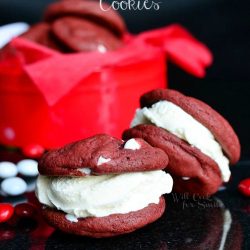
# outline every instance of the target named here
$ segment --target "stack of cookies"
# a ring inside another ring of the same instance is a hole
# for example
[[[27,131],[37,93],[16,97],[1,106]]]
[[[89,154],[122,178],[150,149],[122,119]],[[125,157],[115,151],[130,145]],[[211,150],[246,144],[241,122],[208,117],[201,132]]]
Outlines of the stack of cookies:
[[[88,0],[84,1],[80,0],[63,0],[49,5],[44,14],[44,21],[33,26],[25,33],[21,37],[28,39],[42,45],[64,53],[69,53],[87,51],[98,51],[102,53],[108,51],[117,49],[122,46],[122,38],[126,28],[124,21],[120,15],[106,4],[104,2],[103,6],[109,11],[103,11],[100,9],[99,2]]]

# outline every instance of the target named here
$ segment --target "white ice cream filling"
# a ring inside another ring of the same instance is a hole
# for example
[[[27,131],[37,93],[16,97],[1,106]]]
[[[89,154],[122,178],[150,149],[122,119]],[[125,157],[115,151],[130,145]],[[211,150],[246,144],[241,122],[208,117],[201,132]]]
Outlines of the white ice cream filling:
[[[152,171],[106,175],[81,177],[57,177],[39,176],[37,181],[36,194],[38,199],[41,203],[50,207],[55,208],[69,214],[73,215],[77,218],[94,217],[100,217],[107,216],[111,214],[123,214],[142,209],[153,203],[158,204],[161,196],[172,191],[173,181],[172,177],[168,174],[161,170]]]
[[[202,152],[213,159],[218,165],[221,172],[222,178],[224,182],[228,182],[230,178],[231,173],[229,167],[229,161],[224,155],[222,149],[220,145],[215,139],[212,133],[203,125],[182,109],[178,106],[168,101],[160,101],[152,105],[153,106],[149,108],[145,107],[141,109],[137,109],[135,116],[131,124],[131,127],[141,124],[153,124],[166,130],[187,142],[191,145],[197,148]]]

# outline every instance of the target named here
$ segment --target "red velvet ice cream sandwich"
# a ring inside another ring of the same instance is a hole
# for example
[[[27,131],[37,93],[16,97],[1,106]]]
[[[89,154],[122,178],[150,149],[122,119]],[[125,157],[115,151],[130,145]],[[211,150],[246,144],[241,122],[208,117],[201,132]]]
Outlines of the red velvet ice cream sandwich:
[[[36,192],[38,199],[43,206],[43,214],[48,223],[62,231],[74,234],[95,237],[108,237],[131,232],[148,224],[158,219],[163,213],[165,209],[165,202],[162,195],[171,192],[173,182],[170,175],[161,170],[168,165],[168,158],[163,150],[153,147],[142,139],[133,138],[127,141],[123,141],[107,135],[98,135],[67,145],[65,147],[51,151],[44,155],[39,164],[39,169],[40,175],[38,179]]]
[[[137,110],[135,117],[131,124],[132,128],[124,132],[123,138],[128,139],[134,137],[142,138],[153,146],[163,149],[169,155],[169,162],[168,171],[173,176],[174,182],[174,190],[178,192],[185,192],[209,195],[215,193],[223,182],[229,181],[230,175],[229,163],[234,164],[239,160],[240,154],[240,144],[237,136],[231,126],[222,116],[209,106],[201,101],[191,97],[185,96],[179,92],[173,90],[157,89],[143,95],[140,100],[141,108]]]

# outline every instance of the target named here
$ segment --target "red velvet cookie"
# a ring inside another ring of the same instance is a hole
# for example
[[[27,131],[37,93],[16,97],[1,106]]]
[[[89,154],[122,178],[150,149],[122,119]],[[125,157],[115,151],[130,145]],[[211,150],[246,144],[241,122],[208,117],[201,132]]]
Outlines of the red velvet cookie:
[[[107,28],[117,36],[120,38],[126,29],[125,23],[119,14],[112,9],[108,4],[104,3],[102,5],[104,9],[109,11],[105,11],[101,9],[99,1],[77,0],[66,0],[55,3],[50,4],[45,13],[45,20],[51,22],[59,18],[67,16],[73,16],[88,20],[92,22]]]
[[[155,126],[155,124],[149,125],[138,125],[124,132],[123,138],[128,139],[135,136],[142,138],[153,146],[163,149],[169,155],[169,164],[168,169],[174,180],[174,190],[178,192],[186,192],[202,194],[212,194],[216,192],[223,181],[221,172],[218,163],[208,155],[203,152],[198,148],[188,143],[188,139],[180,139],[177,135],[172,133],[166,129]],[[225,155],[229,159],[232,164],[236,163],[239,159],[240,155],[240,146],[238,138],[231,126],[225,119],[208,105],[194,98],[185,96],[177,91],[169,90],[157,89],[143,95],[140,100],[142,108],[146,107],[150,108],[155,104],[161,101],[166,101],[173,104],[185,112],[210,131],[216,140],[220,145]],[[182,130],[183,124],[180,124],[180,130]],[[195,136],[196,131],[192,132]],[[164,116],[164,110],[161,115]],[[151,123],[149,120],[145,123]]]
[[[162,170],[168,165],[168,157],[164,151],[158,148],[153,147],[140,138],[133,138],[127,141],[123,141],[104,134],[100,134],[80,141],[69,144],[61,148],[50,151],[44,154],[38,165],[39,172],[42,176],[38,177],[36,193],[39,201],[44,206],[42,211],[47,222],[53,226],[65,232],[80,235],[95,237],[108,237],[131,232],[148,224],[158,219],[163,213],[165,209],[165,202],[162,195],[171,191],[172,187],[172,178]]]
[[[72,234],[88,236],[96,238],[109,237],[132,232],[148,224],[153,222],[162,216],[164,212],[165,208],[165,200],[161,196],[159,204],[151,204],[145,208],[138,211],[132,212],[125,214],[115,214],[103,217],[92,217],[81,219],[79,219],[77,223],[70,223],[65,217],[65,213],[55,209],[47,208],[43,209],[42,212],[49,224],[65,232]]]
[[[164,169],[168,164],[168,158],[164,151],[158,148],[154,148],[142,139],[135,139],[140,148],[136,150],[126,149],[127,145],[126,142],[104,134],[100,134],[80,141],[69,144],[62,148],[53,150],[50,151],[43,156],[38,165],[39,173],[43,175],[58,176],[80,176],[93,175],[110,174],[130,172],[147,171]],[[86,168],[91,172],[87,174],[85,172]]]
[[[87,51],[95,51],[104,52],[117,49],[122,46],[121,40],[118,38],[111,32],[107,29],[101,26],[83,19],[75,17],[64,17],[56,20],[52,23],[51,29],[54,35],[67,47],[71,50],[76,52]]]
[[[133,137],[142,138],[150,144],[155,147],[161,148],[168,154],[169,158],[168,171],[174,179],[174,191],[179,192],[185,192],[201,194],[211,194],[216,192],[222,183],[221,175],[217,164],[209,157],[202,153],[199,149],[192,147],[187,143],[163,129],[152,125],[140,125],[125,131],[122,138],[127,139]],[[182,177],[189,177],[189,180],[183,180]]]
[[[158,89],[149,92],[140,97],[140,101],[141,107],[149,107],[153,104],[161,100],[166,100],[175,104],[180,107],[185,111],[210,130],[214,136],[217,141],[218,141],[229,158],[231,163],[234,164],[239,160],[240,156],[240,145],[239,140],[235,132],[231,126],[226,119],[208,105],[201,101],[192,97],[186,96],[175,90],[170,90]]]

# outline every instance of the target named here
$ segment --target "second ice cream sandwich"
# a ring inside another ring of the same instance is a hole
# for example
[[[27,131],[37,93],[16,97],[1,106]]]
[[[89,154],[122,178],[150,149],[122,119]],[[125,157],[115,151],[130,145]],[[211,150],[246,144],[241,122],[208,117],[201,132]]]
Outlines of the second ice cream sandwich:
[[[124,132],[123,137],[125,139],[136,137],[142,138],[155,147],[163,149],[169,155],[169,165],[168,170],[172,175],[174,179],[174,189],[179,192],[186,192],[210,195],[216,192],[221,184],[229,181],[231,173],[229,167],[229,163],[234,164],[239,160],[240,154],[240,144],[237,136],[230,124],[217,112],[209,106],[203,102],[194,98],[186,96],[175,90],[158,89],[149,92],[141,96],[140,102],[141,106],[137,111],[131,125],[132,128]]]

